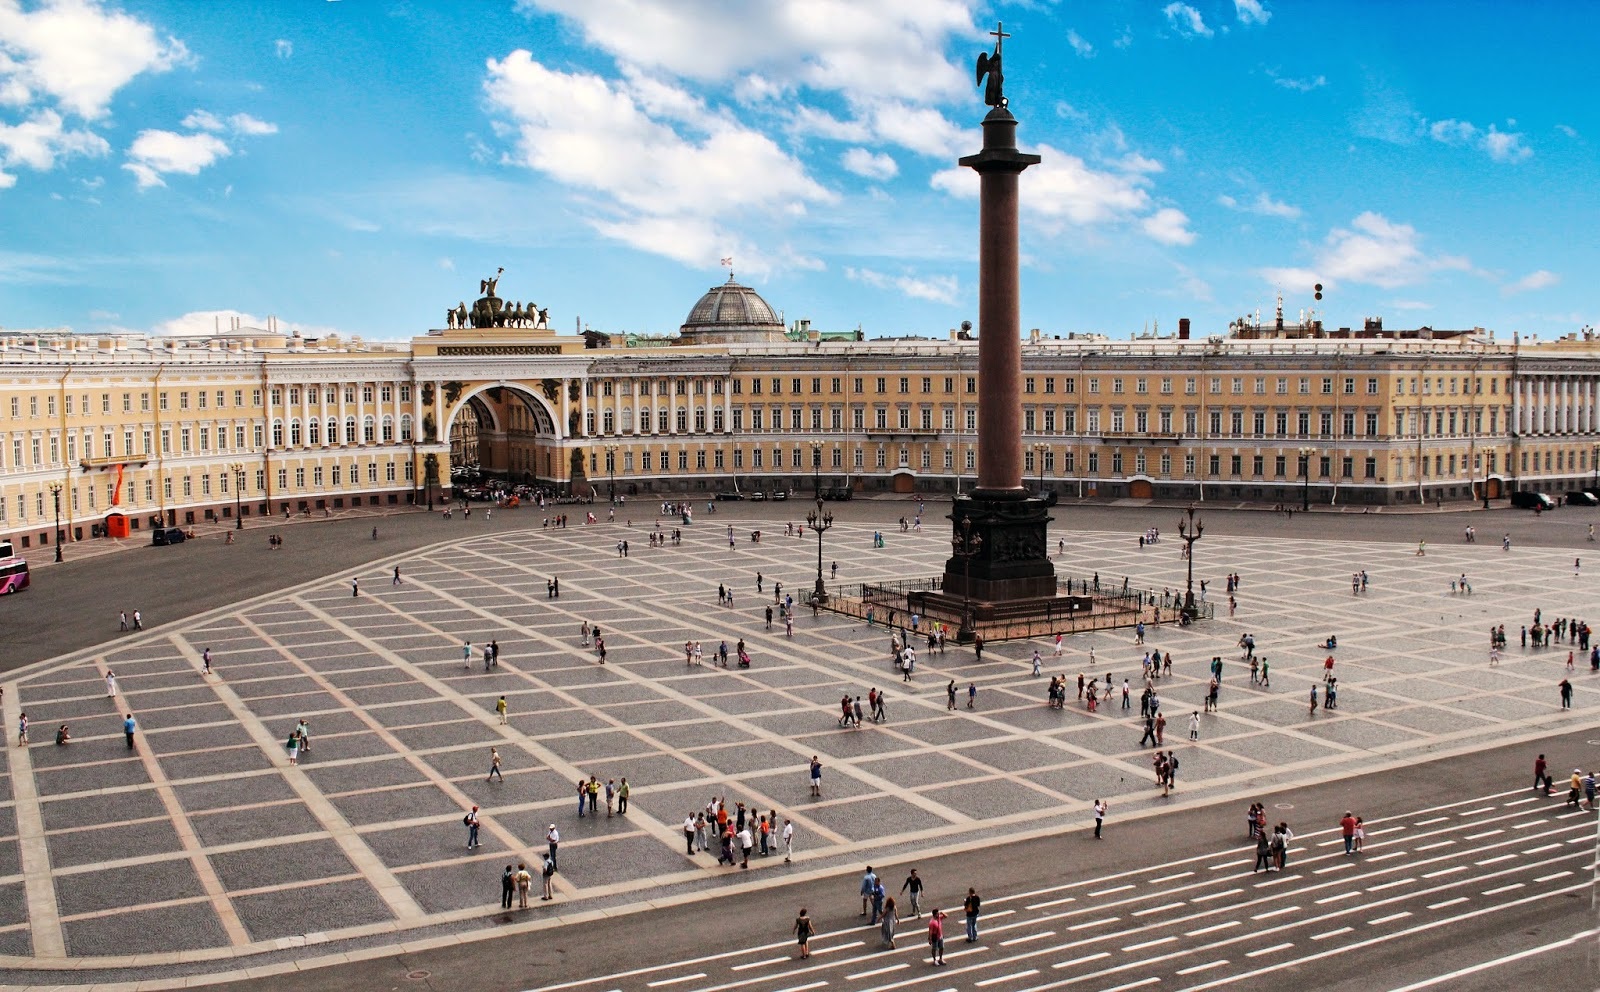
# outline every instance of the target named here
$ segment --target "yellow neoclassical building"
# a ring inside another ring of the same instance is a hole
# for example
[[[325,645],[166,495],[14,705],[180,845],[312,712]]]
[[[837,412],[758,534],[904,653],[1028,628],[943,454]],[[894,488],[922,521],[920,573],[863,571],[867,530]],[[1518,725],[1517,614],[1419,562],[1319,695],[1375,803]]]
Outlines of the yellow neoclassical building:
[[[24,549],[50,546],[58,531],[67,542],[263,514],[437,502],[450,496],[453,469],[465,467],[553,492],[675,496],[830,487],[872,492],[955,492],[970,484],[982,398],[977,391],[977,341],[963,331],[911,339],[872,339],[784,324],[759,293],[729,278],[696,301],[677,336],[558,334],[539,321],[452,313],[449,327],[390,344],[332,337],[309,340],[268,328],[235,327],[205,338],[0,332],[0,533]],[[1591,488],[1600,480],[1600,343],[1583,334],[1548,342],[1497,339],[1485,332],[1385,331],[1373,320],[1358,331],[1240,321],[1224,335],[1149,337],[1130,340],[1031,334],[1024,345],[1024,455],[1030,483],[1068,498],[1146,498],[1385,505]]]

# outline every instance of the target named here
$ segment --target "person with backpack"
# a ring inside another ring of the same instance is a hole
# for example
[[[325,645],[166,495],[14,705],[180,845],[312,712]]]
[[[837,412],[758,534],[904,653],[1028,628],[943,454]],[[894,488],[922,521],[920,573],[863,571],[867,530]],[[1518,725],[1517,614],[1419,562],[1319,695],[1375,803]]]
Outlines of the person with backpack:
[[[475,805],[464,815],[463,822],[468,831],[466,849],[473,849],[479,846],[479,807]]]
[[[553,878],[557,871],[556,862],[553,853],[547,853],[543,863],[542,872],[543,893],[541,901],[549,901],[554,899],[553,884]],[[552,849],[556,846],[552,844]]]

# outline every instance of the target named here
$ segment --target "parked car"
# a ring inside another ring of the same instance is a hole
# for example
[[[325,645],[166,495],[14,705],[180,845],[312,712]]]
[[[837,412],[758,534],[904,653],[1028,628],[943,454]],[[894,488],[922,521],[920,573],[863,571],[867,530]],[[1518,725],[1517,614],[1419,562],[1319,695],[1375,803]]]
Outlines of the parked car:
[[[767,498],[765,492],[759,491],[752,491],[747,498],[752,501],[762,501]]]
[[[173,527],[152,529],[152,534],[151,546],[165,546],[183,543],[186,538],[186,534],[181,528]]]
[[[1552,510],[1556,508],[1557,504],[1548,494],[1530,491],[1519,491],[1511,493],[1511,506],[1518,508],[1541,510]]]
[[[789,495],[788,491],[775,491],[769,494],[768,498],[775,501],[783,501],[788,499]]]
[[[1566,499],[1567,505],[1580,505],[1591,506],[1600,505],[1600,500],[1593,491],[1585,490],[1567,492]]]
[[[824,487],[821,492],[821,496],[824,500],[847,501],[851,499],[853,495],[853,489],[849,486],[840,486],[836,487]]]
[[[745,494],[735,491],[717,492],[715,499],[719,501],[741,501],[745,499]]]

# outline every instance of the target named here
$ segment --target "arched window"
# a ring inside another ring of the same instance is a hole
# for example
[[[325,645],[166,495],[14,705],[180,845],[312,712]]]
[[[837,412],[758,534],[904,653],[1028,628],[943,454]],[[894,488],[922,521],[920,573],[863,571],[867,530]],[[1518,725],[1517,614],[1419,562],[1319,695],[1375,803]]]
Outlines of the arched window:
[[[688,417],[686,408],[679,407],[676,412],[676,428],[679,433],[687,433],[688,429]]]
[[[294,447],[299,447],[302,443],[301,421],[298,418],[290,419],[289,426],[290,445]]]
[[[393,430],[393,419],[391,415],[386,415],[382,418],[381,425],[381,436],[383,441],[387,443],[394,441]]]
[[[308,434],[308,444],[313,446],[321,444],[321,422],[314,418],[308,420],[307,424]]]
[[[400,439],[404,442],[409,442],[413,439],[412,420],[411,415],[402,415],[400,422]]]
[[[372,443],[376,440],[375,433],[375,425],[374,418],[370,415],[363,418],[362,427],[362,439],[364,443]]]
[[[344,444],[351,445],[357,443],[357,424],[356,419],[352,416],[347,416],[345,420],[344,429]]]
[[[338,420],[332,416],[326,419],[326,438],[328,444],[337,444],[339,440]]]
[[[279,419],[274,419],[272,423],[272,439],[273,447],[278,448],[283,447],[284,438],[283,433],[283,422]]]
[[[621,412],[621,432],[629,434],[633,433],[633,410],[630,408],[624,408]]]

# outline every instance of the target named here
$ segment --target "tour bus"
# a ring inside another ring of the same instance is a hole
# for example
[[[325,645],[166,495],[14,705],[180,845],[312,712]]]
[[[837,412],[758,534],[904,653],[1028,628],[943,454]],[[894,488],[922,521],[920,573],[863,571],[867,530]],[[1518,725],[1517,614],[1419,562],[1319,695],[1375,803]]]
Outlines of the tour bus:
[[[0,595],[17,592],[27,587],[30,583],[28,565],[25,560],[17,557],[0,558]]]

